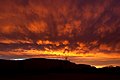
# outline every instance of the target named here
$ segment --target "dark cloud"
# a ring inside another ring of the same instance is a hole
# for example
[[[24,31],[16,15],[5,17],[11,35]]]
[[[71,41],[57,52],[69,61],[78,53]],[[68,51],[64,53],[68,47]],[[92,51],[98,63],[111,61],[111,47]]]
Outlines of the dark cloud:
[[[111,53],[120,53],[120,36],[119,38],[120,32],[120,1],[118,0],[92,0],[94,1],[86,0],[35,0],[4,0],[0,1],[0,49],[1,51],[8,50],[8,51],[13,50],[17,48],[21,48],[27,50],[32,49],[45,50],[45,48],[47,48],[51,50],[56,50],[64,48],[66,51],[66,48],[71,51],[76,50],[78,54],[79,53],[88,53],[95,50],[97,54],[97,52],[103,52],[108,54]]]

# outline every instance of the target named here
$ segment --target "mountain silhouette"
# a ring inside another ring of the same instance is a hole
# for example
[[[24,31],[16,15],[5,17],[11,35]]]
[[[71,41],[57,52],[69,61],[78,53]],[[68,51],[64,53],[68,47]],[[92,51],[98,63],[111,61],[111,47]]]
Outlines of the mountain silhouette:
[[[54,80],[62,80],[69,75],[68,79],[66,80],[72,80],[70,79],[74,77],[74,76],[78,78],[82,77],[83,78],[85,79],[83,80],[88,80],[88,79],[90,80],[96,77],[94,76],[97,76],[98,79],[98,75],[99,76],[103,76],[103,78],[100,77],[99,79],[96,80],[107,80],[105,79],[114,80],[118,80],[116,79],[120,80],[120,75],[119,77],[120,72],[120,68],[119,66],[115,67],[110,66],[108,67],[99,68],[99,69],[93,66],[84,64],[77,64],[70,62],[66,60],[58,60],[52,59],[36,58],[31,58],[33,59],[28,59],[20,61],[12,60],[2,60],[1,58],[0,63],[0,77],[2,76],[2,78],[1,77],[0,79],[3,80],[1,79],[3,78],[7,78],[7,79],[12,76],[16,80],[20,79],[21,80],[20,76],[23,77],[23,76],[29,78],[29,79],[27,80],[31,80],[31,78],[30,78],[32,76],[36,78],[36,77],[40,78],[38,79],[49,80],[49,76],[51,79],[51,74],[53,77],[57,79]],[[56,78],[55,76],[53,75],[56,75]],[[58,79],[57,77],[58,77],[60,78]],[[87,76],[89,77],[84,77]],[[29,75],[30,77],[28,77]],[[15,76],[17,77],[14,77]]]
[[[20,61],[12,60],[0,60],[0,68],[2,72],[3,70],[3,74],[4,73],[14,72],[12,73],[17,72],[30,72],[30,71],[39,73],[42,72],[42,73],[45,72],[61,72],[61,71],[65,72],[69,71],[69,72],[81,69],[81,70],[85,69],[94,68],[96,67],[92,67],[89,65],[81,64],[77,65],[74,63],[72,63],[66,60],[58,60],[50,59],[38,58],[34,58],[32,59],[28,59]]]

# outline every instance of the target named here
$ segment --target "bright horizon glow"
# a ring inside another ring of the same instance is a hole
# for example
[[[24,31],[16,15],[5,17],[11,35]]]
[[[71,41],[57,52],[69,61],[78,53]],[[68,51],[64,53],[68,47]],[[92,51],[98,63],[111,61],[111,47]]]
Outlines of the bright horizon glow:
[[[9,60],[21,61],[22,60],[26,60],[26,58],[17,58],[15,59],[11,59]]]
[[[70,61],[71,62],[78,64],[88,64],[92,66],[94,66],[98,68],[99,68],[111,65],[114,66],[120,66],[119,62],[118,64],[115,63],[120,61],[119,60],[120,58],[119,54],[114,54],[116,53],[112,54],[96,53],[97,54],[90,52],[92,53],[83,54],[85,53],[76,54],[75,52],[77,51],[71,51],[68,53],[63,53],[63,50],[46,51],[36,50],[26,50],[16,49],[19,51],[8,52],[9,54],[13,54],[17,56],[19,58],[13,58],[11,59],[10,57],[10,60],[16,60],[16,61],[20,60],[24,60],[28,58],[42,58],[51,59],[55,59],[66,60],[66,59]],[[18,56],[21,56],[23,58],[21,58]],[[25,59],[24,57],[25,55]]]

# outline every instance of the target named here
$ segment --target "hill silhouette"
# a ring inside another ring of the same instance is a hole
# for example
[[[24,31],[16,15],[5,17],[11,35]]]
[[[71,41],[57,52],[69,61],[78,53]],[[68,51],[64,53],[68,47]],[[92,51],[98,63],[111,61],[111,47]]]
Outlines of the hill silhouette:
[[[114,75],[113,78],[120,78],[119,76],[120,72],[120,68],[119,66],[115,67],[109,66],[110,67],[99,68],[99,69],[93,66],[88,65],[84,64],[77,64],[70,62],[66,60],[56,60],[52,59],[36,58],[31,58],[33,59],[28,59],[20,61],[10,60],[0,60],[0,76],[19,76],[19,75],[23,76],[28,75],[26,76],[31,76],[35,75],[33,76],[40,75],[36,77],[40,78],[38,77],[44,74],[45,77],[49,77],[45,74],[51,74],[49,75],[53,74],[59,77],[61,76],[65,76],[63,77],[70,75],[72,77],[73,75],[77,77],[79,76],[84,77],[82,76],[87,76],[91,77],[92,75],[93,79],[95,75],[102,75],[105,77],[108,75]],[[20,77],[16,77],[17,79]],[[89,78],[84,79],[86,80]],[[105,73],[106,76],[104,76]]]
[[[32,71],[34,74],[34,72],[36,73],[51,72],[72,72],[77,71],[81,69],[82,72],[84,68],[85,69],[95,69],[95,67],[91,67],[90,65],[81,64],[77,65],[74,63],[72,63],[66,60],[58,60],[50,59],[38,58],[34,58],[32,59],[28,59],[20,61],[12,60],[0,60],[0,65],[1,63],[0,68],[1,66],[0,70],[4,72],[1,74],[6,73],[10,73],[8,72],[12,73],[10,72],[15,73],[13,72],[17,73],[15,72],[19,73],[22,72],[27,73]]]

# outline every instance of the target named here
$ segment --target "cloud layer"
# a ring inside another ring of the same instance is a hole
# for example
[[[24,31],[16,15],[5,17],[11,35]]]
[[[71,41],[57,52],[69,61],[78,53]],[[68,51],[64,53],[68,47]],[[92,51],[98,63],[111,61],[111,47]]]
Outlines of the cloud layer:
[[[120,1],[118,0],[65,0],[3,0],[1,1],[0,2],[0,51],[14,51],[20,49],[25,50],[38,49],[36,50],[49,51],[47,52],[54,51],[58,51],[62,50],[62,53],[68,53],[73,51],[75,54],[88,53],[99,53],[99,52],[107,54],[119,54],[120,52],[120,5]]]

